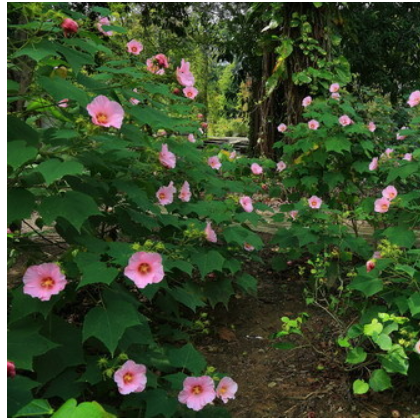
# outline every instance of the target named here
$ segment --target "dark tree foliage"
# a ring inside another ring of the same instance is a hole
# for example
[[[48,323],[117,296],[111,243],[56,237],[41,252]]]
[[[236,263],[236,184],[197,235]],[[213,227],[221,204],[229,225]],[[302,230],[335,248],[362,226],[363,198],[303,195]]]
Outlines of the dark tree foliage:
[[[344,54],[351,64],[352,71],[359,74],[361,84],[379,89],[383,93],[390,93],[392,102],[396,104],[397,98],[406,95],[411,91],[420,87],[420,3],[393,2],[391,3],[348,3],[342,11],[343,23],[343,50]]]

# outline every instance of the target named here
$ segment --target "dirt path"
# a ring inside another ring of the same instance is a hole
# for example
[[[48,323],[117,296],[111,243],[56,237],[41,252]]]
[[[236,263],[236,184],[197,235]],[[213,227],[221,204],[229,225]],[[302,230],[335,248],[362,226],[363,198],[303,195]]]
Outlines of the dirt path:
[[[302,297],[305,281],[292,273],[284,274],[274,273],[260,265],[253,265],[248,271],[259,279],[258,298],[239,297],[232,302],[228,312],[221,306],[213,312],[212,335],[199,340],[198,346],[204,353],[210,365],[216,367],[219,372],[228,372],[240,385],[236,400],[230,402],[228,406],[234,418],[257,417],[390,417],[394,416],[409,417],[420,412],[420,400],[415,391],[397,386],[395,390],[355,398],[351,392],[351,384],[362,372],[354,372],[352,376],[344,370],[345,355],[334,342],[339,332],[338,324],[321,309],[307,307]],[[302,311],[311,315],[304,328],[305,336],[309,338],[309,344],[299,337],[287,340],[306,347],[285,351],[271,348],[270,334],[281,330],[281,316],[297,317]],[[269,255],[263,256],[267,268]]]

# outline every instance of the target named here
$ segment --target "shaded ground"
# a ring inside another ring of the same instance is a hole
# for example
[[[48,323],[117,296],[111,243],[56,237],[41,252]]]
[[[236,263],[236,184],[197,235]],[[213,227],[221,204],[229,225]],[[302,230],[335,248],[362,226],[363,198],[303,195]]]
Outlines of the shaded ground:
[[[345,355],[334,342],[340,331],[338,324],[322,309],[307,307],[302,297],[305,280],[292,275],[274,273],[267,269],[270,255],[268,251],[263,257],[266,265],[249,267],[249,272],[259,279],[258,297],[239,297],[232,302],[228,312],[220,306],[213,313],[212,334],[200,340],[197,345],[207,358],[209,365],[214,366],[221,372],[228,372],[231,377],[240,384],[236,400],[229,402],[228,408],[234,418],[254,417],[411,417],[420,411],[420,398],[416,391],[396,384],[395,390],[355,397],[351,391],[351,383],[362,375],[362,371],[346,372]],[[308,342],[300,338],[287,340],[306,347],[286,351],[272,348],[269,336],[281,329],[280,316],[296,317],[302,312],[307,312],[311,315],[304,328],[305,337],[309,338]]]

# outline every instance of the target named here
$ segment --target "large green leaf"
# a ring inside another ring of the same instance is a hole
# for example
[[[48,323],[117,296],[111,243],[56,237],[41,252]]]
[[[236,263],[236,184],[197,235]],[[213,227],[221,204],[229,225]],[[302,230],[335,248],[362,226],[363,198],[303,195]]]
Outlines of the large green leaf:
[[[379,392],[383,391],[392,387],[391,379],[390,378],[386,371],[382,369],[377,369],[372,372],[372,375],[369,381],[370,386],[375,392]]]
[[[226,308],[227,308],[230,297],[235,293],[232,286],[232,282],[228,277],[223,279],[219,279],[215,281],[207,282],[204,287],[205,293],[210,303],[213,308],[215,307],[217,303],[223,303]]]
[[[8,143],[7,148],[7,164],[15,169],[21,166],[25,163],[37,157],[38,151],[35,147],[27,146],[27,142],[23,141],[13,141]]]
[[[200,287],[196,284],[190,281],[186,282],[181,286],[171,290],[169,292],[174,299],[182,303],[186,306],[196,312],[196,308],[205,306],[205,303],[203,301],[204,296],[202,291]]]
[[[46,224],[52,224],[59,216],[65,219],[70,223],[79,231],[83,223],[91,216],[101,214],[95,201],[89,195],[74,191],[71,191],[58,195],[47,197],[42,201],[39,210]]]
[[[73,175],[82,174],[84,170],[83,166],[80,162],[74,161],[62,161],[58,159],[54,158],[43,162],[35,169],[36,172],[40,172],[44,178],[48,186],[57,180],[61,180],[63,176],[69,175]]]
[[[105,410],[100,404],[95,401],[91,402],[84,402],[78,405],[76,399],[69,399],[55,412],[52,418],[115,418],[116,416],[105,411]]]
[[[31,390],[40,384],[24,376],[17,375],[14,379],[8,379],[7,388],[7,417],[11,418],[16,415],[16,413],[32,401],[33,399],[32,391]]]
[[[75,261],[79,268],[82,273],[82,278],[78,286],[78,287],[82,287],[89,284],[95,283],[99,283],[110,284],[118,276],[119,270],[113,267],[108,267],[106,263],[100,261],[100,255],[88,253],[80,253],[76,256]]]
[[[26,418],[31,417],[39,417],[50,416],[55,412],[47,400],[41,399],[35,399],[28,404],[21,408],[13,417],[22,417]]]
[[[14,221],[20,221],[23,219],[30,217],[35,207],[35,197],[32,193],[25,189],[21,188],[16,188],[9,191],[7,195],[7,225]]]
[[[192,261],[198,268],[200,272],[202,279],[208,274],[214,271],[222,271],[224,261],[225,261],[224,257],[218,252],[213,250],[207,252],[203,251],[192,256]]]
[[[202,355],[202,354],[197,351],[192,344],[188,344],[178,349],[173,349],[168,352],[168,356],[169,360],[173,367],[183,368],[189,370],[193,374],[197,376],[203,371],[206,365],[206,361]]]
[[[58,102],[64,99],[68,99],[74,101],[78,105],[85,108],[89,101],[87,94],[82,90],[78,88],[73,84],[69,81],[60,77],[54,77],[50,78],[46,77],[41,77],[39,80],[41,87]]]
[[[142,324],[144,322],[144,318],[138,311],[135,306],[131,304],[117,295],[111,294],[104,300],[104,305],[100,307],[95,307],[89,311],[85,318],[83,328],[83,342],[92,336],[103,342],[112,355],[113,355],[123,334],[127,328]]]

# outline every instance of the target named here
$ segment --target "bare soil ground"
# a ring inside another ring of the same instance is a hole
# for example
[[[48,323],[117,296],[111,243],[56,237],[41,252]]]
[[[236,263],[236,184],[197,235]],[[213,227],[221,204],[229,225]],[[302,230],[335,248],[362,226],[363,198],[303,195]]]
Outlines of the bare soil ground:
[[[420,397],[417,390],[404,387],[404,378],[393,390],[354,397],[351,390],[353,381],[363,375],[363,371],[346,372],[345,354],[337,345],[335,341],[339,332],[336,321],[322,309],[307,307],[302,296],[306,280],[298,277],[292,271],[287,273],[276,273],[267,268],[270,254],[268,249],[263,257],[265,264],[249,266],[248,272],[259,279],[258,297],[238,297],[232,301],[228,311],[222,305],[213,312],[212,334],[199,340],[197,345],[207,358],[209,365],[216,367],[219,372],[227,372],[239,385],[238,397],[227,405],[234,418],[256,417],[272,418],[299,417],[335,418],[346,417],[412,417],[420,412]],[[310,343],[299,337],[286,340],[306,347],[286,351],[273,348],[270,336],[281,329],[281,316],[297,317],[302,311],[311,315],[303,330]]]

